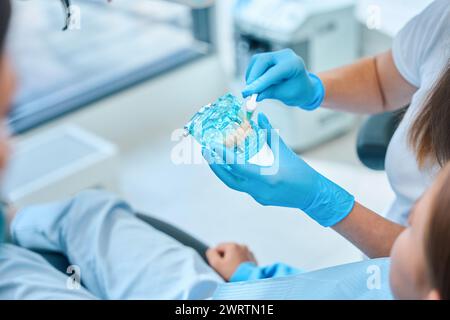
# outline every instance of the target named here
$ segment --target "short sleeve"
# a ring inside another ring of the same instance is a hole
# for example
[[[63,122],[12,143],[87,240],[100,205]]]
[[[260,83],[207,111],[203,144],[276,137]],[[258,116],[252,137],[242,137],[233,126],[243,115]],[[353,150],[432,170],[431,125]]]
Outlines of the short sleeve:
[[[392,50],[394,62],[399,72],[408,82],[417,87],[421,86],[421,69],[427,57],[439,41],[444,41],[448,34],[448,27],[449,9],[450,5],[448,0],[437,0],[432,3],[419,14],[409,21],[397,35],[394,40]]]

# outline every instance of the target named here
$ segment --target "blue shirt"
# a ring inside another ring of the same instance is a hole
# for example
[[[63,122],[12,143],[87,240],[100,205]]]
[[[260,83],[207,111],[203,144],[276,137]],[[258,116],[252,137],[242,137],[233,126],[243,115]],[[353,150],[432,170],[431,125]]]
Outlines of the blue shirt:
[[[262,267],[258,267],[255,263],[251,262],[243,262],[237,269],[230,279],[230,282],[236,282],[254,280],[261,279],[276,278],[285,276],[296,275],[302,273],[303,271],[299,269],[294,268],[283,263],[278,263],[271,265]]]
[[[223,300],[277,300],[282,299],[293,300],[313,300],[317,299],[324,300],[389,300],[393,298],[390,288],[389,277],[390,258],[381,258],[379,259],[370,259],[308,272],[302,272],[279,264],[268,267],[259,268],[254,265],[244,264],[239,267],[232,280],[236,280],[240,276],[257,277],[273,275],[273,278],[259,279],[253,279],[248,278],[244,281],[220,284],[214,294],[212,299]],[[295,276],[289,272],[301,272]]]

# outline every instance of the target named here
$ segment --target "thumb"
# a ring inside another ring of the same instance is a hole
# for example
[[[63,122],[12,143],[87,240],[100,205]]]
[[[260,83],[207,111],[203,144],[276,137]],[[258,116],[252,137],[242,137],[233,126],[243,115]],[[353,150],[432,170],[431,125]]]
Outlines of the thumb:
[[[276,129],[273,128],[269,121],[267,117],[264,113],[259,113],[258,116],[258,124],[262,129],[266,130],[267,138],[267,143],[272,151],[274,155],[275,158],[278,158],[279,154],[280,148],[284,146],[284,142],[283,141],[279,135]]]
[[[272,143],[274,139],[278,139],[278,133],[274,130],[267,117],[264,113],[259,113],[258,116],[258,124],[260,128],[266,130],[267,134],[267,141],[268,145],[272,148]]]
[[[259,94],[263,92],[269,88],[272,84],[268,78],[266,77],[261,77],[246,86],[242,92],[243,96],[246,97],[250,96],[255,93]]]
[[[260,128],[268,130],[272,130],[273,128],[270,123],[267,117],[264,113],[260,112],[258,115],[258,124]]]
[[[208,262],[211,266],[217,265],[221,258],[221,256],[217,249],[211,248],[210,248],[206,251],[206,255]]]

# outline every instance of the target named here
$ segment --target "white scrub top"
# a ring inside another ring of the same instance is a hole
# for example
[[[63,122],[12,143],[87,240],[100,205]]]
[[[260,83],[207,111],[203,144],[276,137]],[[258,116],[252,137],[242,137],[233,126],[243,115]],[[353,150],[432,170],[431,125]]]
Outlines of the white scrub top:
[[[412,19],[399,33],[394,40],[392,49],[394,62],[401,75],[410,83],[419,89],[414,95],[410,105],[390,143],[387,152],[385,164],[387,175],[396,197],[387,214],[387,218],[404,225],[407,223],[409,212],[414,203],[432,183],[439,169],[436,164],[423,168],[419,168],[414,151],[409,144],[408,135],[411,126],[416,116],[421,109],[434,83],[438,80],[450,58],[450,0],[437,0],[432,3],[421,13]]]

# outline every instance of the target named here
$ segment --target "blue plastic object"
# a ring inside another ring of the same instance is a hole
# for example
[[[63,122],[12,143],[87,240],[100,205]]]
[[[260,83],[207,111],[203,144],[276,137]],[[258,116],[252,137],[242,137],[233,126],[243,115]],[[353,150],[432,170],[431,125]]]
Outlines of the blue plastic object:
[[[217,99],[214,103],[202,107],[192,118],[189,123],[185,126],[185,130],[197,140],[201,145],[205,149],[217,160],[223,159],[221,155],[216,154],[217,149],[223,150],[225,149],[234,151],[236,161],[247,161],[257,154],[266,142],[266,133],[255,122],[248,118],[242,102],[232,94],[229,93]],[[244,138],[239,142],[238,132]]]

